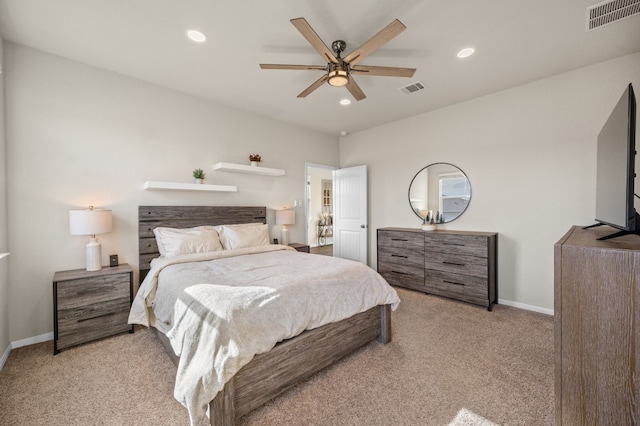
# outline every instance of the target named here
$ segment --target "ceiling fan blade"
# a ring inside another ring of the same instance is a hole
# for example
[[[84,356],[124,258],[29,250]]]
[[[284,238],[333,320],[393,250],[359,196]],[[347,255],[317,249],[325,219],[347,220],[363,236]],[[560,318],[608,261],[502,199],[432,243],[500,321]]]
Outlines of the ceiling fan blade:
[[[344,61],[348,63],[352,66],[358,63],[370,54],[406,29],[405,25],[401,23],[398,19],[396,19],[381,30],[358,48],[345,57]]]
[[[291,70],[317,70],[326,71],[326,66],[306,65],[299,65],[277,64],[260,64],[260,69],[268,69]]]
[[[404,77],[412,77],[417,69],[413,68],[388,67],[382,66],[357,66],[352,68],[351,73],[353,74],[366,75],[381,76]]]
[[[324,61],[328,63],[331,62],[337,62],[337,58],[335,56],[304,18],[297,18],[289,20],[307,40],[318,53],[322,56]]]
[[[325,74],[313,83],[296,97],[303,98],[305,97],[321,86],[327,79],[327,74]]]
[[[359,101],[366,98],[365,94],[363,92],[353,77],[350,77],[348,82],[345,86],[356,100],[357,101]]]

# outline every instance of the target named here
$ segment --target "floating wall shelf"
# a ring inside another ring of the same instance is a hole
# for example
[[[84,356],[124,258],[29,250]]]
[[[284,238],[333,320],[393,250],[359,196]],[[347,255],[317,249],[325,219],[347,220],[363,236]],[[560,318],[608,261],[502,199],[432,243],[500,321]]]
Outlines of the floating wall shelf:
[[[152,181],[146,181],[144,184],[144,190],[171,190],[194,191],[204,191],[233,192],[237,192],[237,186],[222,185],[200,184],[166,182]]]
[[[229,163],[224,162],[220,162],[213,165],[214,170],[231,172],[248,173],[271,176],[281,176],[285,175],[285,170],[281,169],[268,168],[264,167],[256,166],[251,166],[239,164]]]

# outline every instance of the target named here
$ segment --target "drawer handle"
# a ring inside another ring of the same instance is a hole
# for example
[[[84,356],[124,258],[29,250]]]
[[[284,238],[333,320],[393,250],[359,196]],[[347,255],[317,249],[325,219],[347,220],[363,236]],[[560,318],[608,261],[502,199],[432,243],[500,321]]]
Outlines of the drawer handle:
[[[459,266],[465,266],[465,264],[464,263],[460,263],[444,261],[441,263],[445,264]]]
[[[405,242],[409,241],[407,239],[393,238],[390,240],[395,241],[400,241]]]
[[[111,313],[107,313],[90,317],[80,319],[77,321],[78,323],[87,321],[103,317],[111,316],[115,314],[114,312],[109,312]]]
[[[459,246],[464,247],[465,245],[466,244],[456,243],[449,243],[445,242],[441,244],[445,245],[454,246]]]
[[[80,290],[76,292],[77,297],[78,296],[81,296],[92,295],[97,293],[101,293],[105,290],[100,288],[94,288],[96,289],[86,290]]]
[[[392,270],[391,272],[404,275],[408,275],[407,273],[399,271]]]
[[[445,280],[442,281],[449,284],[457,285],[462,286],[466,285],[463,283],[456,282]]]
[[[393,257],[408,258],[408,256],[400,255],[392,254],[392,258]]]

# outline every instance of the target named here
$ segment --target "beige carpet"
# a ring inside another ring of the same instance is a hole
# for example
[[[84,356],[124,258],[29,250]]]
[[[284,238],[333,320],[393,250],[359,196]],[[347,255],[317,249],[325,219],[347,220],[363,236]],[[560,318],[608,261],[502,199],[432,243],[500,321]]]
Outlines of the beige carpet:
[[[387,345],[372,343],[241,419],[243,425],[553,425],[553,317],[499,305],[491,313],[481,308],[398,289],[402,300],[400,307],[393,315],[393,342]],[[188,425],[188,417],[183,407],[173,399],[173,365],[151,332],[141,327],[135,334],[125,334],[80,346],[52,355],[52,341],[13,350],[0,374],[0,425]]]

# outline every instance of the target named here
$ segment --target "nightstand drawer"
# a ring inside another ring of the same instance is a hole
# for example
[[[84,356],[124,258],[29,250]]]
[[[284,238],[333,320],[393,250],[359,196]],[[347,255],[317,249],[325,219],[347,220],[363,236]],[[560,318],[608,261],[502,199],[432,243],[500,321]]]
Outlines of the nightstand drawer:
[[[296,243],[290,243],[289,246],[295,249],[299,252],[311,253],[310,252],[310,246],[306,244]]]
[[[79,308],[63,309],[58,311],[58,330],[57,349],[63,349],[67,347],[123,332],[130,331],[132,326],[127,323],[130,305],[129,298],[124,298],[111,300],[103,303],[87,305]]]
[[[110,275],[59,282],[57,285],[58,309],[61,310],[78,307],[90,304],[96,304],[120,298],[129,298],[129,276],[124,274]]]

